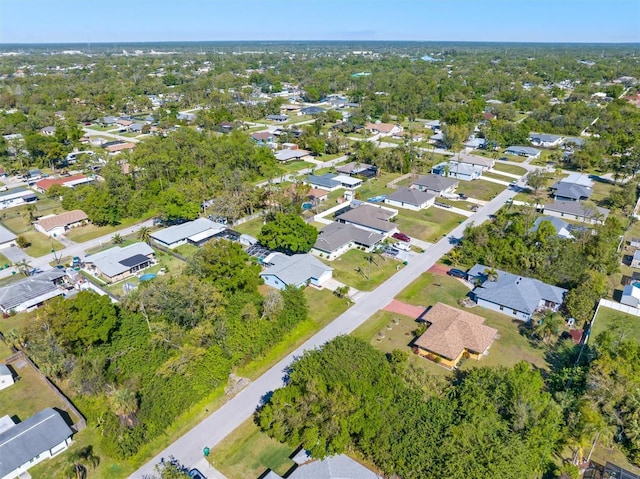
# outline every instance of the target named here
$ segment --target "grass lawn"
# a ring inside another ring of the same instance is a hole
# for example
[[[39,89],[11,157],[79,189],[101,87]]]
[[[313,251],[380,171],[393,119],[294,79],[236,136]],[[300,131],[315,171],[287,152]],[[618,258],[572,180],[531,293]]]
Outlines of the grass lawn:
[[[364,200],[385,194],[389,194],[395,191],[395,190],[386,186],[386,184],[402,175],[395,173],[382,173],[377,177],[365,182],[361,187],[356,190],[359,198]]]
[[[69,231],[65,235],[69,240],[80,243],[106,235],[114,233],[122,229],[130,226],[144,219],[139,218],[137,219],[131,219],[123,220],[120,224],[113,226],[97,226],[93,224],[88,224],[84,226],[73,228]]]
[[[390,277],[402,266],[402,263],[392,259],[383,257],[379,255],[373,255],[373,259],[377,264],[373,262],[369,263],[366,258],[371,254],[355,249],[345,252],[347,253],[332,261],[323,261],[327,264],[334,268],[333,277],[337,280],[347,285],[359,290],[370,291]],[[357,271],[359,267],[364,274]]]
[[[4,341],[0,341],[0,361],[1,361],[12,355],[12,351],[8,344],[7,345]]]
[[[10,261],[4,255],[0,254],[0,267],[4,268],[5,263],[6,264],[10,264]]]
[[[496,161],[494,168],[496,170],[501,171],[512,174],[523,175],[527,173],[527,171],[525,168]]]
[[[86,255],[94,254],[117,246],[123,247],[128,246],[138,241],[136,240],[123,238],[122,242],[119,244],[114,243],[113,241],[103,242],[98,246],[85,250]]]
[[[300,160],[293,161],[287,162],[282,165],[282,169],[287,173],[295,173],[303,169],[308,168],[312,168],[317,166],[313,163]]]
[[[201,249],[192,244],[187,243],[182,245],[181,245],[174,249],[174,251],[178,254],[179,254],[188,258],[192,256],[198,251]]]
[[[230,479],[258,478],[268,467],[283,476],[294,463],[288,457],[294,452],[290,447],[271,438],[265,433],[261,432],[258,426],[254,424],[253,419],[249,419],[229,435],[225,440],[212,450],[209,459],[210,463]]]
[[[483,177],[486,177],[496,179],[501,181],[505,181],[510,182],[514,179],[509,176],[507,176],[503,175],[498,172],[483,172]]]
[[[248,234],[254,237],[257,237],[261,230],[264,223],[264,218],[258,218],[253,220],[252,220],[239,225],[233,225],[232,229],[240,233],[244,234]]]
[[[20,234],[30,243],[30,246],[24,249],[26,254],[32,257],[39,257],[51,253],[51,249],[59,250],[64,249],[64,246],[60,243],[52,238],[48,237],[42,233],[33,230],[31,231],[24,232]]]
[[[615,186],[609,183],[597,181],[594,181],[594,183],[590,200],[597,203],[607,198]]]
[[[490,200],[505,189],[507,188],[507,186],[479,179],[472,181],[460,181],[456,191],[459,193],[463,193],[469,197],[487,201]]]
[[[640,343],[640,317],[628,314],[605,307],[600,307],[592,327],[591,339],[595,339],[600,333],[609,330],[619,328],[620,334],[623,334],[625,338],[631,338]]]
[[[440,239],[459,224],[465,217],[456,213],[438,208],[430,208],[421,211],[399,210],[397,222],[400,230],[410,236],[426,241],[433,242]]]

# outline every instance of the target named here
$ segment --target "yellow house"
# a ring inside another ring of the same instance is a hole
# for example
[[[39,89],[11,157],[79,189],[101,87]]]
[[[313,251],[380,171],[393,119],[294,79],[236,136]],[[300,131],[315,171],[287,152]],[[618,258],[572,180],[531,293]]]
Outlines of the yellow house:
[[[454,368],[463,357],[467,357],[478,360],[487,352],[497,334],[497,330],[483,324],[485,319],[479,316],[438,302],[421,319],[428,324],[428,328],[421,336],[414,341],[413,348],[414,353],[429,359],[448,368]]]

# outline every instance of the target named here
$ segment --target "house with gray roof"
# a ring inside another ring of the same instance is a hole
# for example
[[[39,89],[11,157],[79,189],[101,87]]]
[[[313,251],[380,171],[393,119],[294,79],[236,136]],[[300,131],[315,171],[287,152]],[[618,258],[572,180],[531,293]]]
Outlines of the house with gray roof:
[[[295,465],[285,476],[281,476],[270,469],[261,479],[383,479],[378,475],[358,462],[343,454],[327,457],[321,460],[314,460],[306,450],[302,449],[291,457]]]
[[[559,218],[550,216],[542,216],[537,218],[532,227],[530,231],[536,233],[541,223],[546,221],[552,225],[555,230],[558,237],[564,239],[574,239],[572,231],[576,229],[577,227]]]
[[[376,206],[366,203],[362,203],[337,217],[336,221],[343,223],[353,224],[353,225],[388,236],[392,235],[398,231],[397,224],[389,221],[397,216],[397,210],[392,209],[380,206]]]
[[[64,282],[65,272],[56,268],[51,270],[34,275],[0,288],[0,312],[7,314],[13,311],[15,312],[30,311],[37,308],[46,301],[55,297],[64,295],[64,291],[59,286]]]
[[[281,162],[285,162],[293,160],[300,160],[311,157],[311,153],[309,151],[300,149],[284,149],[275,153],[276,160]]]
[[[519,156],[525,156],[533,158],[539,158],[541,154],[541,151],[537,149],[532,147],[522,146],[509,146],[503,153]]]
[[[312,188],[323,189],[329,191],[333,191],[337,189],[342,187],[341,183],[334,179],[337,175],[330,173],[326,173],[326,174],[319,176],[313,174],[309,175],[305,178],[304,183],[309,184]]]
[[[0,432],[0,479],[13,479],[22,474],[39,462],[52,457],[67,449],[70,443],[73,432],[60,413],[52,408],[47,408],[17,424],[6,424],[10,426]]]
[[[297,287],[304,287],[310,284],[321,287],[323,283],[332,278],[332,273],[333,269],[309,254],[298,254],[290,256],[280,253],[271,253],[263,261],[268,267],[260,273],[266,284],[279,289],[283,289],[290,285]]]
[[[198,219],[178,225],[172,226],[149,234],[153,243],[165,248],[174,249],[179,246],[187,243],[199,246],[212,238],[226,229],[224,225],[210,220],[206,218],[198,218]]]
[[[85,263],[89,271],[97,275],[101,275],[109,282],[115,282],[126,278],[146,268],[155,264],[154,255],[154,251],[147,243],[139,242],[123,247],[117,246],[95,254],[85,256]]]
[[[336,171],[342,174],[354,176],[363,176],[367,178],[371,178],[377,176],[377,167],[373,165],[365,163],[359,162],[351,162],[341,166],[336,167]]]
[[[578,173],[572,173],[566,178],[564,178],[558,182],[554,183],[550,188],[552,194],[556,200],[571,201],[580,201],[589,199],[592,193],[592,189],[594,184],[593,180],[587,175]]]
[[[441,196],[447,194],[452,194],[457,187],[459,183],[457,179],[447,177],[439,175],[429,174],[427,175],[420,176],[412,183],[411,187],[420,190],[420,191],[432,193]]]
[[[640,305],[640,282],[634,282],[623,287],[620,303],[637,309]]]
[[[548,134],[531,132],[529,135],[529,140],[533,146],[540,147],[549,148],[553,148],[557,147],[561,145],[564,139],[562,136],[552,134]]]
[[[545,205],[543,209],[544,214],[561,218],[593,224],[604,224],[609,214],[609,209],[596,206],[591,206],[575,201],[565,201],[557,200],[552,203]]]
[[[422,191],[415,189],[401,187],[385,198],[384,203],[406,209],[417,211],[427,208],[435,203],[436,195],[432,193]]]
[[[11,246],[16,240],[16,235],[4,227],[0,225],[0,249]]]
[[[332,260],[340,256],[350,249],[358,247],[363,248],[367,251],[371,251],[376,246],[385,239],[385,235],[347,223],[333,222],[322,229],[319,233],[315,243],[311,251],[312,254]]]
[[[287,115],[271,114],[266,116],[266,120],[268,120],[273,121],[279,123],[283,123],[289,120],[289,118]]]
[[[451,160],[453,161],[444,162],[440,163],[433,167],[431,173],[449,178],[454,178],[459,180],[470,181],[480,178],[482,174],[483,168],[479,166],[474,165]]]
[[[102,118],[101,117],[100,122],[105,126],[115,125],[118,119],[117,117],[113,116],[106,116]]]
[[[640,269],[640,250],[635,250],[633,255],[632,258],[630,265],[633,268]]]
[[[535,312],[547,310],[558,311],[563,303],[567,290],[544,283],[538,280],[514,274],[499,270],[495,270],[495,277],[489,277],[490,268],[484,265],[476,264],[467,273],[468,280],[476,285],[472,293],[472,297],[478,305],[513,317],[528,322]]]
[[[327,111],[326,110],[320,107],[316,106],[307,106],[309,107],[302,108],[299,113],[302,115],[311,115],[324,113]]]

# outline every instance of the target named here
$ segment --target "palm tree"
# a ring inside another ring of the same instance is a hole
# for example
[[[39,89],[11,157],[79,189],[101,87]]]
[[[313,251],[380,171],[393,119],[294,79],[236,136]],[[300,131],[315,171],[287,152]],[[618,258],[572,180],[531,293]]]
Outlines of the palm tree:
[[[457,266],[461,260],[462,258],[462,253],[459,248],[453,248],[449,253],[449,258],[451,261],[453,265]]]
[[[112,239],[112,243],[115,244],[121,244],[125,241],[124,240],[119,233],[117,233],[113,235]]]
[[[94,454],[92,445],[90,445],[75,451],[69,455],[67,467],[65,469],[64,475],[65,479],[85,479],[89,468],[94,469],[100,462],[100,458]]]
[[[112,410],[119,418],[122,423],[132,427],[137,424],[137,419],[136,414],[138,410],[138,398],[135,392],[127,388],[121,388],[119,389],[113,389],[109,396],[110,405]]]
[[[151,232],[150,228],[145,226],[142,226],[139,230],[137,234],[137,237],[139,240],[148,244],[150,240],[150,236]]]
[[[23,259],[13,264],[21,274],[22,273],[25,276],[29,276],[30,271],[32,270],[32,266],[29,260],[27,259]]]
[[[562,320],[559,315],[554,312],[549,310],[545,314],[539,321],[534,330],[536,334],[540,337],[545,344],[552,335],[557,335],[559,332],[562,324]]]
[[[486,275],[488,281],[495,282],[497,281],[499,276],[498,272],[495,268],[491,267],[487,267],[483,272],[484,275]]]

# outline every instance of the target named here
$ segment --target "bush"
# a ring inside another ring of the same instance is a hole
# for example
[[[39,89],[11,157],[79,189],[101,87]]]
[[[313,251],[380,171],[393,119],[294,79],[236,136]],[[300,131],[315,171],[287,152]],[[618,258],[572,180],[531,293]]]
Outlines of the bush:
[[[21,235],[16,238],[16,242],[17,246],[23,249],[28,247],[32,245],[31,244],[24,236]]]

